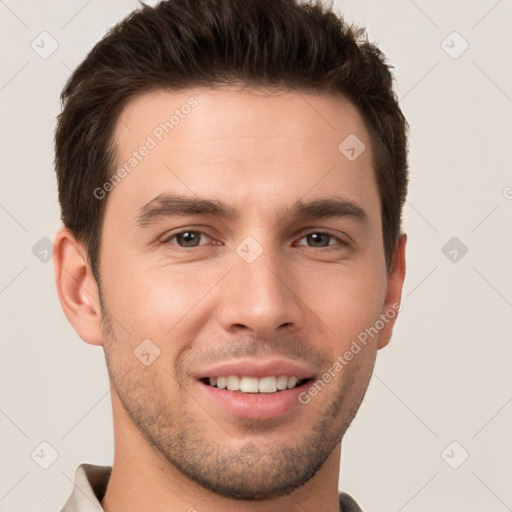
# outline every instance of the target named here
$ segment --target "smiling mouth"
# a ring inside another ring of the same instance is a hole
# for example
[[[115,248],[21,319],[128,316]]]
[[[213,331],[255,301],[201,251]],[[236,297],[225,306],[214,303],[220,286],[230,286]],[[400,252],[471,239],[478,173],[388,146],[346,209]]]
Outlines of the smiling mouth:
[[[267,376],[260,378],[247,376],[229,375],[230,376],[208,377],[200,379],[201,382],[216,389],[221,389],[246,394],[272,394],[291,389],[297,388],[312,380],[312,378],[300,379],[295,376],[279,375],[281,376]]]

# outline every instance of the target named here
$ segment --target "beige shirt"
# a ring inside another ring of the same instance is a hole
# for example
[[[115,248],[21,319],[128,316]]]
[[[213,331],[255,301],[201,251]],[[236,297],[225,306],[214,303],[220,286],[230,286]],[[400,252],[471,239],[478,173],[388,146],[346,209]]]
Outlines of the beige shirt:
[[[112,466],[101,466],[89,464],[81,464],[76,470],[74,487],[71,495],[60,512],[100,512],[104,511],[101,505],[101,500],[105,494],[112,469]],[[341,512],[362,512],[358,505],[351,496],[345,493],[339,493],[339,503]]]

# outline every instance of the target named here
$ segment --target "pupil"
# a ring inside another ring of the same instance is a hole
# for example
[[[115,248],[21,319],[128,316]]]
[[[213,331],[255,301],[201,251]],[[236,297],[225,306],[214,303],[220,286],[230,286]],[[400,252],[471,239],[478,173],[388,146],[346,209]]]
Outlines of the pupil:
[[[179,235],[183,240],[186,246],[194,246],[194,243],[197,242],[197,237],[195,236],[195,232],[185,232]],[[325,237],[324,240],[325,243],[320,243],[320,246],[324,247],[328,245],[328,235],[321,233],[314,233],[308,235],[309,240],[317,243],[321,241],[321,237]]]
[[[308,236],[314,239],[312,240],[318,242],[318,237],[325,237],[325,239],[327,243],[325,244],[321,244],[322,247],[324,247],[328,245],[328,235],[327,235],[323,233],[315,233],[308,235]]]
[[[194,233],[195,232],[185,232],[180,235],[179,236],[185,239],[185,244],[186,246],[190,246],[190,241],[193,245],[194,241],[196,241],[197,241],[197,237],[196,238]],[[194,236],[196,239],[196,240],[194,240]]]

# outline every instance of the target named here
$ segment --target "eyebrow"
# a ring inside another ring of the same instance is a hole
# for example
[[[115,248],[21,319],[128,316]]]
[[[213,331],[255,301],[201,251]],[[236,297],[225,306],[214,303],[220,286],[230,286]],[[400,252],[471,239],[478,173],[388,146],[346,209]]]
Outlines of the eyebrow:
[[[236,220],[241,214],[236,208],[216,199],[181,196],[169,193],[164,193],[154,198],[140,209],[136,218],[137,226],[146,227],[159,220],[176,216],[197,215],[214,216],[219,218]],[[299,200],[290,207],[285,208],[282,213],[282,217],[290,217],[299,219],[306,218],[322,219],[338,217],[339,218],[348,217],[367,225],[369,224],[369,217],[364,209],[352,201],[342,198],[335,197],[311,200],[307,202]]]

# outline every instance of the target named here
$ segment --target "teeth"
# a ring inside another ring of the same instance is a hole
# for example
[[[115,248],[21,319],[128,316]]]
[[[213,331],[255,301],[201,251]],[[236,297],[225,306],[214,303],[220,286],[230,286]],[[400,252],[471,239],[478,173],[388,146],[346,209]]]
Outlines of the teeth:
[[[258,392],[258,378],[244,376],[240,379],[240,383],[239,387],[240,391],[247,393],[248,392],[254,393]]]
[[[288,384],[288,380],[289,380],[287,376],[282,376],[278,377],[276,384],[277,389],[282,390],[287,389]]]
[[[296,377],[289,377],[288,382],[288,388],[292,388],[295,387],[298,381],[298,378]]]
[[[240,381],[239,377],[235,376],[228,376],[227,379],[227,389],[232,391],[236,391],[240,389]]]
[[[276,377],[270,376],[271,377],[266,377],[259,379],[259,383],[258,388],[259,388],[259,392],[266,393],[272,393],[276,392],[277,388],[276,381]]]
[[[278,376],[267,376],[259,379],[255,377],[230,375],[226,377],[210,377],[209,382],[211,386],[221,389],[226,389],[233,391],[239,391],[245,393],[273,393],[279,390],[291,389],[295,387],[300,380],[294,376],[289,377],[284,375]]]

